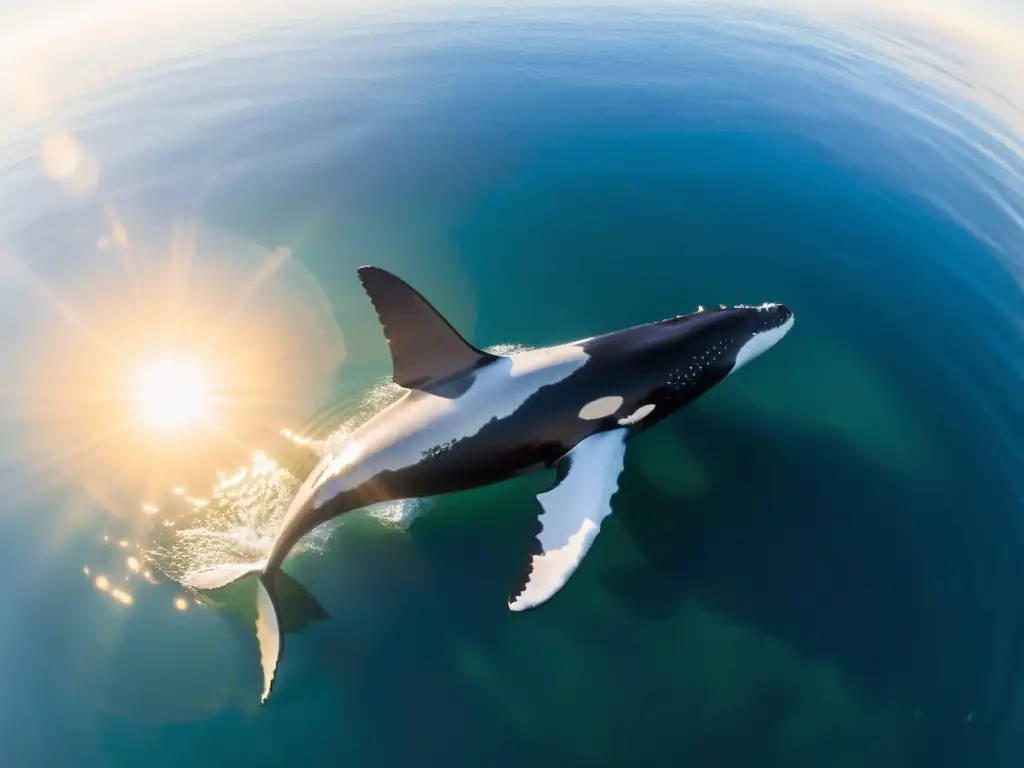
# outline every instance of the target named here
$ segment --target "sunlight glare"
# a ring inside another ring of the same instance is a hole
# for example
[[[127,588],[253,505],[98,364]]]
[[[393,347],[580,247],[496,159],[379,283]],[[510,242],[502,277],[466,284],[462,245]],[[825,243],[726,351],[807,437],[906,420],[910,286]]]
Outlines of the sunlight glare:
[[[196,425],[208,415],[209,403],[208,383],[201,368],[187,360],[168,358],[148,362],[140,367],[135,378],[133,394],[138,414],[143,421],[164,431],[176,430]]]

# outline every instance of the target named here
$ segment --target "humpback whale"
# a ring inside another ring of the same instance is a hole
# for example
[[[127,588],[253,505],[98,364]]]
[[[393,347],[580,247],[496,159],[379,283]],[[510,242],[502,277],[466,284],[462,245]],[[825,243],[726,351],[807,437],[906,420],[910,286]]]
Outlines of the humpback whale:
[[[794,326],[793,312],[782,303],[712,308],[567,343],[505,355],[492,354],[470,345],[420,293],[395,275],[376,267],[362,266],[356,272],[379,318],[391,354],[394,382],[407,392],[353,433],[342,447],[327,451],[293,498],[266,559],[257,563],[221,565],[191,574],[184,585],[196,590],[217,589],[250,576],[257,581],[257,634],[263,671],[262,703],[271,695],[284,647],[284,631],[279,616],[278,595],[285,586],[307,599],[322,616],[327,615],[315,600],[281,569],[292,547],[318,526],[345,513],[380,502],[434,496],[489,485],[532,472],[553,469],[558,474],[551,488],[539,495],[541,528],[531,552],[524,552],[524,575],[509,593],[508,607],[519,612],[545,603],[567,583],[595,541],[603,520],[611,513],[627,441],[681,409],[776,344]]]

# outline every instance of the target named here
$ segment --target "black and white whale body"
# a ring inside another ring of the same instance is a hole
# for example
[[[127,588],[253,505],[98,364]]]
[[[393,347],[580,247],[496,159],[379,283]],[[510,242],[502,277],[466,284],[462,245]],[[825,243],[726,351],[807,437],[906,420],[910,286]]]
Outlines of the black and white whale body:
[[[627,440],[682,408],[777,343],[793,327],[793,314],[784,304],[720,307],[573,342],[499,357],[469,345],[421,295],[394,275],[375,267],[361,267],[357,273],[378,314],[392,354],[395,383],[408,390],[402,398],[358,429],[338,452],[325,455],[292,500],[266,562],[221,566],[194,574],[186,584],[196,589],[215,589],[250,575],[258,577],[256,622],[264,675],[262,702],[270,695],[283,649],[284,635],[278,615],[277,590],[285,576],[280,567],[296,543],[319,525],[349,511],[384,501],[424,497],[481,487],[545,468],[558,470],[553,488],[539,495],[542,527],[521,582],[510,592],[509,609],[521,611],[544,603],[564,586],[593,544],[617,489]]]

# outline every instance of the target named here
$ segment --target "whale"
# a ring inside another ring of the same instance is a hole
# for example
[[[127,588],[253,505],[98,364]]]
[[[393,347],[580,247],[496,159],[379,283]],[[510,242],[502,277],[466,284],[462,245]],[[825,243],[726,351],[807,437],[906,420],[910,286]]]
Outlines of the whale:
[[[191,573],[182,583],[196,592],[215,590],[250,577],[256,581],[256,631],[263,674],[261,703],[266,703],[274,689],[285,643],[278,596],[288,592],[319,619],[327,613],[281,566],[298,542],[324,523],[349,512],[383,502],[431,497],[492,485],[535,472],[555,471],[551,488],[539,494],[539,531],[524,555],[522,575],[510,583],[508,609],[522,612],[545,604],[567,584],[595,542],[603,522],[611,513],[628,441],[684,408],[779,342],[793,328],[794,314],[785,304],[719,306],[569,342],[502,355],[482,350],[469,343],[424,296],[393,273],[375,266],[361,266],[355,271],[377,315],[391,355],[393,382],[404,390],[400,398],[353,432],[345,442],[327,450],[303,482],[286,511],[266,558],[254,563],[218,565]]]

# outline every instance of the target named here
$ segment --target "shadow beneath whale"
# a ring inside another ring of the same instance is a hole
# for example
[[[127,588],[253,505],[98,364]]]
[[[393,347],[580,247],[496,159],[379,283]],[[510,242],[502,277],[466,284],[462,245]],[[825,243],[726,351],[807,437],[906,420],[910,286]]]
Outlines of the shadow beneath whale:
[[[878,668],[865,660],[901,656],[913,666],[925,663],[916,649],[900,645],[925,630],[930,617],[921,613],[919,573],[911,557],[913,532],[906,530],[900,510],[920,503],[916,491],[872,469],[840,445],[807,433],[707,417],[688,413],[685,425],[664,425],[698,435],[701,460],[715,481],[706,495],[680,502],[647,483],[628,480],[617,499],[625,511],[616,517],[643,555],[643,565],[608,575],[607,584],[629,610],[642,618],[661,619],[676,611],[678,600],[696,594],[781,636],[794,635],[801,652],[818,658],[839,652],[864,662],[860,676],[867,681]]]
[[[286,685],[280,685],[279,697],[297,701],[328,684],[340,698],[351,701],[362,727],[380,735],[387,765],[443,763],[473,765],[499,760],[499,764],[549,764],[551,756],[545,745],[523,736],[458,665],[453,650],[469,637],[484,637],[496,631],[508,611],[502,599],[508,573],[494,553],[480,547],[479,532],[462,530],[451,518],[479,512],[473,494],[455,496],[416,524],[414,534],[388,529],[372,518],[356,516],[334,535],[325,556],[297,561],[293,574],[313,591],[333,616],[304,632],[304,648],[294,641]]]
[[[983,653],[961,654],[965,642],[958,628],[971,630],[974,649],[991,647],[999,632],[997,616],[979,609],[969,596],[944,593],[941,575],[954,569],[944,554],[960,548],[959,557],[984,562],[986,542],[980,540],[978,518],[956,513],[969,507],[970,494],[951,478],[930,478],[927,487],[881,469],[841,440],[795,426],[710,416],[693,409],[662,428],[685,434],[713,481],[707,493],[695,499],[678,500],[632,474],[619,492],[617,520],[640,553],[640,564],[612,568],[601,580],[629,614],[644,622],[666,621],[686,599],[696,598],[730,616],[781,639],[807,659],[837,664],[852,685],[878,700],[899,703],[941,738],[919,739],[917,760],[930,765],[963,765],[972,743],[964,723],[972,704],[985,698],[989,659]],[[950,727],[964,738],[950,738]]]

